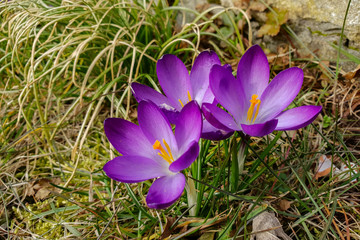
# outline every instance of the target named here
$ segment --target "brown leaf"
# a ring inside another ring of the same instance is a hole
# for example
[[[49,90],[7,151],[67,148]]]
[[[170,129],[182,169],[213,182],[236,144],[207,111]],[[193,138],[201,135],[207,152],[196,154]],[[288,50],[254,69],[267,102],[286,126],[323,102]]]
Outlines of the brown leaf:
[[[254,11],[261,12],[265,11],[267,8],[263,3],[255,1],[251,1],[250,4],[249,9]]]
[[[280,26],[288,21],[288,14],[287,12],[283,10],[281,11],[275,8],[273,9],[274,11],[274,13],[273,11],[269,12],[266,14],[267,18],[265,25],[262,26],[259,30],[257,34],[258,37],[262,37],[263,35],[267,35],[274,36],[278,34],[280,30]]]
[[[164,239],[170,236],[172,232],[173,229],[170,229],[170,228],[176,220],[176,218],[174,217],[167,217],[167,221],[165,226],[164,229],[163,233],[161,235],[160,239]]]
[[[347,118],[350,114],[351,112],[352,114],[355,110],[360,104],[360,100],[358,100],[354,102],[353,103],[350,108],[349,108],[344,112],[343,117],[343,118]]]
[[[360,77],[360,65],[358,65],[355,70],[352,71],[347,73],[343,74],[344,77],[349,80],[353,79],[357,77]]]
[[[35,195],[35,198],[39,200],[45,199],[49,194],[51,191],[46,188],[40,188]]]
[[[329,174],[331,171],[331,166],[335,167],[332,164],[331,159],[330,159],[325,155],[321,155],[323,156],[320,156],[318,165],[315,176],[315,179],[329,175]]]
[[[330,62],[328,61],[322,60],[321,62],[320,60],[319,66],[322,71],[323,72],[327,72],[328,70],[327,71],[326,67],[329,68],[330,64]]]
[[[319,163],[317,169],[317,171],[315,175],[315,179],[317,179],[321,177],[329,175],[332,169],[332,172],[333,176],[337,176],[337,180],[339,181],[343,180],[347,180],[353,176],[353,175],[358,173],[360,167],[356,164],[352,162],[348,162],[348,163],[341,162],[339,168],[334,165],[333,163],[339,161],[339,159],[335,157],[332,163],[332,161],[329,156],[328,158],[326,155],[322,155],[319,159]],[[354,179],[353,178],[352,182],[356,182],[358,180]],[[351,168],[350,170],[348,166],[352,167]]]
[[[252,233],[250,240],[279,240],[280,238],[286,240],[291,240],[291,238],[286,234],[282,228],[282,226],[277,218],[273,212],[272,212],[265,211],[260,214],[254,218],[252,228],[253,226]]]
[[[283,199],[281,200],[280,201],[279,206],[282,211],[284,211],[288,210],[291,206],[291,203],[293,202]]]
[[[53,179],[41,178],[43,179],[39,179],[29,184],[27,188],[27,196],[33,196],[36,198],[34,199],[40,200],[45,199],[52,191],[56,191],[56,188],[49,183],[52,183],[56,185],[57,185],[61,182],[60,178],[51,178]]]
[[[290,62],[289,55],[289,49],[287,45],[279,45],[277,49],[277,54],[273,53],[271,53],[267,54],[268,61],[272,64],[275,64],[277,68],[285,67],[289,65],[289,60]]]
[[[235,7],[243,9],[247,9],[249,8],[250,0],[238,0],[236,1],[232,1]]]
[[[227,221],[231,212],[230,210],[226,215],[225,212],[219,214],[214,218],[210,218],[205,221],[205,223],[203,218],[194,218],[184,219],[183,218],[184,222],[178,224],[173,228],[176,230],[181,230],[177,233],[175,236],[173,231],[172,234],[171,238],[176,238],[180,236],[186,235],[186,233],[194,231],[194,229],[200,230],[200,234],[202,235],[212,231],[208,229],[212,229],[215,227],[213,226],[218,226],[222,224],[226,221]],[[189,226],[193,223],[198,223],[198,226],[194,227]],[[209,237],[212,235],[210,234],[205,237]]]
[[[262,26],[261,27],[257,33],[257,36],[260,37],[264,36],[265,35],[276,36],[280,30],[280,26],[270,24],[266,24]]]
[[[132,109],[131,108],[129,115],[130,119],[137,119],[137,112],[136,108]]]

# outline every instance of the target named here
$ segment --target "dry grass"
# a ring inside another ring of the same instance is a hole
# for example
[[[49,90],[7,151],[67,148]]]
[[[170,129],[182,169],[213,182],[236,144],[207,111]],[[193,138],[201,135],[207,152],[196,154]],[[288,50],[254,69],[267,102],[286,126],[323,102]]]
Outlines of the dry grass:
[[[104,1],[18,1],[0,2],[0,160],[0,236],[9,239],[77,239],[138,238],[157,239],[171,234],[172,239],[194,238],[215,232],[217,238],[226,239],[238,234],[248,240],[254,215],[266,209],[276,210],[285,231],[295,239],[359,239],[358,184],[329,177],[317,180],[313,179],[319,155],[326,154],[338,159],[334,164],[354,162],[359,164],[359,128],[360,104],[358,75],[335,78],[334,63],[320,65],[319,59],[299,60],[291,47],[280,53],[272,63],[272,76],[291,65],[303,67],[306,75],[301,93],[293,105],[322,105],[324,110],[313,125],[293,133],[276,133],[264,138],[250,139],[245,167],[245,174],[241,175],[237,191],[231,192],[229,178],[230,160],[229,141],[216,142],[202,141],[202,153],[191,169],[199,195],[197,217],[187,217],[186,196],[169,209],[158,212],[147,208],[144,200],[151,181],[130,185],[113,182],[102,171],[102,166],[117,154],[106,139],[102,123],[108,117],[119,117],[136,121],[136,103],[132,97],[129,84],[136,81],[158,88],[155,69],[156,60],[166,53],[176,54],[190,66],[197,53],[207,47],[216,50],[222,61],[234,66],[251,40],[251,29],[235,30],[228,36],[222,35],[232,10],[222,10],[216,14],[209,11],[202,13],[190,24],[175,32],[174,26],[177,7],[165,8],[152,2],[146,4],[120,0]],[[280,206],[284,199],[292,204],[286,210]]]

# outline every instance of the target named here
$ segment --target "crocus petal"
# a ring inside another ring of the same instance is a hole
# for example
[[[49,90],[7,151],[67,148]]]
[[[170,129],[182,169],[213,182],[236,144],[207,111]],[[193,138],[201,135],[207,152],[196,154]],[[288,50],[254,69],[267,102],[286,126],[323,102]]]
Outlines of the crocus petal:
[[[104,121],[104,127],[105,133],[108,139],[113,146],[117,151],[123,155],[133,155],[146,156],[148,157],[155,153],[151,146],[152,146],[144,134],[139,126],[135,124],[125,120],[118,118],[109,118]]]
[[[193,97],[200,105],[204,102],[209,102],[209,103],[213,102],[214,96],[209,88],[209,76],[210,70],[213,65],[220,65],[221,63],[218,57],[215,52],[211,51],[205,51],[200,53],[198,57],[196,58],[190,74],[190,80],[194,96]]]
[[[131,86],[134,96],[139,103],[142,100],[149,100],[151,101],[160,107],[163,106],[168,106],[169,110],[170,109],[175,107],[172,107],[172,104],[169,99],[157,91],[148,86],[142,84],[136,83],[132,83]]]
[[[234,120],[232,116],[225,111],[213,104],[204,103],[202,107],[202,111],[205,117],[210,124],[219,129],[229,132],[233,130],[237,131],[241,130]]]
[[[279,73],[271,82],[265,90],[260,98],[261,102],[259,113],[259,118],[257,122],[264,122],[274,118],[290,104],[295,98],[299,92],[301,88],[303,81],[303,73],[302,69],[296,67],[292,67]]]
[[[248,125],[244,124],[241,124],[242,130],[245,133],[251,136],[257,137],[261,137],[271,133],[273,131],[274,131],[278,122],[278,120],[277,119],[273,119],[264,123]]]
[[[181,173],[177,173],[177,174],[165,176],[158,179],[152,184],[147,195],[146,200],[148,207],[151,208],[160,209],[168,207],[181,197],[183,191],[186,183],[185,176]]]
[[[237,78],[241,84],[244,89],[245,99],[250,100],[252,95],[256,93],[259,97],[267,86],[269,81],[269,66],[266,55],[263,51],[260,46],[254,45],[245,52],[243,56],[242,56],[238,65],[237,72]]]
[[[216,101],[215,98],[215,97],[210,87],[206,90],[206,91],[203,97],[202,101],[200,101],[198,102],[200,106],[204,103],[214,103]]]
[[[283,112],[278,116],[275,118],[278,119],[278,124],[276,128],[276,130],[294,130],[299,129],[308,125],[316,118],[321,111],[322,107],[320,106],[313,106],[309,105],[311,106],[302,106],[291,109]]]
[[[170,165],[169,170],[173,172],[178,172],[190,166],[196,159],[199,153],[199,145],[197,141],[193,141],[195,142],[192,142],[187,150],[175,161]]]
[[[107,176],[117,181],[121,182],[130,183],[139,182],[154,178],[165,176],[170,173],[168,169],[165,165],[162,165],[156,161],[145,157],[137,156],[121,156],[115,158],[104,165],[103,169]]]
[[[201,138],[209,140],[217,141],[226,139],[230,137],[234,132],[233,130],[227,131],[220,129],[217,128],[212,125],[205,119],[203,121],[203,126],[201,136]]]
[[[176,108],[177,107],[177,103],[175,104],[173,103],[171,99],[170,99],[153,89],[145,85],[137,83],[132,83],[132,87],[134,95],[137,101],[139,102],[142,100],[149,100],[156,104],[162,111],[165,115],[171,124],[175,124],[176,123],[179,112]]]
[[[188,96],[188,90],[192,97],[192,92],[190,83],[190,79],[188,71],[182,61],[174,55],[166,54],[162,58],[158,60],[156,69],[159,82],[163,90],[167,97],[171,99],[174,104],[176,104],[177,109],[180,110],[182,107],[179,101],[179,98],[184,105],[189,101]]]
[[[171,124],[176,124],[177,121],[180,113],[178,110],[174,110],[170,109],[165,106],[159,106],[159,107],[166,117]]]
[[[244,106],[245,106],[243,90],[239,81],[235,79],[231,71],[227,67],[223,67],[219,65],[214,65],[210,72],[210,85],[211,89],[214,94],[217,101],[231,113],[237,122],[242,122],[243,117],[245,111]]]
[[[151,144],[154,144],[157,140],[161,142],[164,139],[173,151],[177,151],[177,146],[176,142],[170,123],[162,112],[154,103],[147,101],[141,101],[138,106],[138,119],[139,125],[144,134],[147,138]],[[135,138],[138,136],[134,135],[133,137]]]
[[[230,64],[226,64],[222,66],[228,70],[228,71],[232,72],[232,66]]]
[[[178,119],[176,123],[175,136],[179,150],[179,154],[183,153],[185,149],[188,149],[190,143],[194,141],[198,142],[199,141],[202,129],[202,115],[198,105],[195,101],[191,101],[190,103],[186,104],[180,113]]]

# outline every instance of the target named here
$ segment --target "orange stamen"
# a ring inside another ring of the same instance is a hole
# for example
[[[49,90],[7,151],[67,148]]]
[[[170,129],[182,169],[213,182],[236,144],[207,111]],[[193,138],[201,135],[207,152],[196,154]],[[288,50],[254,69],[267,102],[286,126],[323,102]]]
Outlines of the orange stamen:
[[[161,144],[159,140],[156,140],[154,144],[153,143],[153,147],[155,150],[159,150],[158,155],[160,156],[166,161],[170,164],[174,161],[171,151],[170,147],[169,146],[166,142],[164,138],[163,141],[163,142],[167,150],[167,153],[166,151]]]
[[[187,91],[187,93],[188,101],[186,103],[190,102],[191,100],[192,102],[192,98],[189,91]],[[184,106],[183,102],[179,99],[178,100],[180,103],[183,108]]]
[[[256,119],[259,112],[260,104],[261,102],[258,98],[257,100],[258,96],[259,95],[253,94],[251,99],[250,100],[251,105],[250,106],[247,113],[247,121],[254,123],[255,119]],[[254,116],[253,118],[253,114],[255,109],[256,104],[257,106],[257,108]]]

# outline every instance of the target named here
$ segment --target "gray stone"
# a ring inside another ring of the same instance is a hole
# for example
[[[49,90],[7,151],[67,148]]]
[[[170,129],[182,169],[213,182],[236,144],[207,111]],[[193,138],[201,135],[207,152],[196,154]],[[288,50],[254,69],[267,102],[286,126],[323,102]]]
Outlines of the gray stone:
[[[280,238],[284,240],[291,240],[291,239],[284,231],[280,222],[277,218],[273,212],[264,211],[253,219],[253,225],[252,223],[253,230],[252,234],[250,238],[252,240],[256,239],[257,240],[280,240]]]
[[[307,19],[312,19],[318,22],[322,22],[331,23],[341,29],[344,19],[348,2],[348,0],[295,0],[291,1],[287,0],[265,0],[266,3],[278,8],[283,9],[288,11],[290,20]],[[347,37],[352,41],[360,41],[360,0],[352,0],[346,22],[345,28]]]
[[[191,22],[195,19],[196,15],[188,11],[180,11],[177,17],[176,22],[176,27],[177,29],[181,29],[184,25]],[[180,0],[178,5],[192,10],[196,10],[197,7],[208,3],[208,1],[206,0]]]
[[[300,44],[295,44],[299,48],[299,52],[305,55],[309,53],[306,48],[315,53],[320,59],[325,60],[336,61],[338,52],[334,46],[339,44],[342,27],[346,11],[348,0],[296,0],[292,1],[284,0],[265,0],[266,3],[281,10],[287,10],[289,18],[289,23],[299,39],[306,47],[304,47]],[[345,26],[342,45],[342,49],[360,59],[360,0],[353,0],[351,3]],[[342,61],[340,65],[345,72],[353,70],[357,64],[349,61]],[[347,59],[345,55],[341,55],[341,59]]]
[[[313,52],[322,60],[336,61],[337,57],[337,50],[334,46],[339,44],[341,31],[348,1],[347,0],[264,0],[266,4],[288,12],[289,19],[288,23],[297,36],[299,42],[293,41],[299,53],[305,56],[310,54],[307,49]],[[342,49],[360,59],[360,0],[352,0],[345,27]],[[265,44],[268,49],[272,52],[277,52],[277,47],[283,43],[289,43],[289,39],[286,39],[283,34],[274,37],[266,36],[253,39],[253,44]],[[255,36],[258,30],[264,23],[265,12],[257,12],[255,11],[251,13],[253,18],[252,23],[253,36]],[[196,18],[194,14],[181,10],[177,17],[177,30],[185,25],[184,24],[192,22]],[[200,0],[180,0],[179,5],[194,10],[198,7],[214,1]],[[241,0],[220,0],[221,5],[227,7],[240,6]],[[355,68],[357,64],[350,61],[342,61],[341,66],[344,71],[349,71]],[[345,55],[341,55],[341,59],[347,59]],[[208,4],[209,8],[214,4]],[[256,22],[260,22],[260,25]]]

